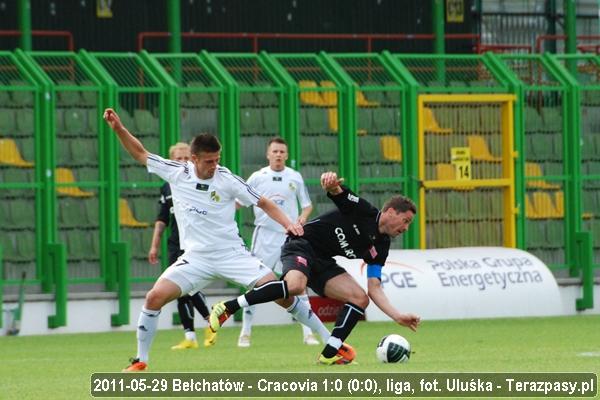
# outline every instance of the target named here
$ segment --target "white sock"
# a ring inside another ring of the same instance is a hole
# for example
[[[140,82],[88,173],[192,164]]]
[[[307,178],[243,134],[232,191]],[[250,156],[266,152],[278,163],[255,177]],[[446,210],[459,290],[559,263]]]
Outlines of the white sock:
[[[186,331],[185,334],[185,338],[190,341],[195,341],[197,340],[195,331]]]
[[[156,332],[160,310],[149,310],[144,307],[143,306],[139,316],[137,327],[137,345],[138,343],[137,358],[141,361],[147,363],[149,359],[149,351]]]
[[[305,338],[308,336],[313,334],[312,330],[307,326],[303,324],[301,324],[302,329],[303,333],[303,337]],[[303,302],[310,308],[310,303],[309,298],[307,294],[305,294],[297,296],[300,301]]]
[[[240,295],[237,299],[238,303],[241,308],[248,307],[249,305],[244,295]]]
[[[251,335],[252,326],[253,322],[253,317],[256,310],[256,306],[254,305],[252,306],[244,307],[243,310],[242,324],[242,328],[240,334],[240,336],[246,335],[249,336]]]
[[[323,343],[326,343],[330,336],[330,333],[317,316],[312,310],[305,302],[301,301],[296,297],[293,304],[286,310],[295,317],[299,322],[308,327],[313,331],[318,333],[321,338]]]

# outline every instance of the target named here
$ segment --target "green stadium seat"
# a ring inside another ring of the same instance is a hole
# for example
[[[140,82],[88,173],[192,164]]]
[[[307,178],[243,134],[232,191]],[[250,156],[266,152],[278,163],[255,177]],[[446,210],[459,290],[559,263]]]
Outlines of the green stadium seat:
[[[96,136],[98,131],[98,114],[99,110],[98,110],[94,108],[87,110],[87,121],[88,123],[86,133],[87,133],[91,136]]]
[[[277,107],[279,103],[279,99],[277,93],[271,92],[256,92],[256,94],[257,104],[264,107]]]
[[[394,109],[388,108],[377,108],[372,110],[373,114],[372,119],[373,124],[370,130],[375,133],[384,134],[391,134],[395,132],[394,121]]]
[[[12,102],[11,101],[9,93],[6,91],[0,91],[0,106],[10,106]]]
[[[97,166],[93,167],[82,167],[74,169],[75,176],[77,182],[95,182],[99,180],[99,171]]]
[[[99,203],[97,197],[93,197],[82,200],[85,209],[86,219],[90,226],[98,226],[99,222]]]
[[[89,241],[87,235],[85,231],[80,229],[74,229],[66,231],[67,239],[67,252],[69,260],[77,261],[84,260],[88,256],[89,252]]]
[[[58,137],[61,137],[65,129],[65,125],[64,118],[65,110],[60,108],[59,108],[55,110],[55,131]]]
[[[543,131],[551,133],[563,132],[563,128],[562,107],[543,107],[542,112],[543,125],[542,127]]]
[[[199,81],[190,81],[187,86],[195,89],[189,89],[193,91],[191,91],[181,97],[181,106],[206,107],[215,107],[217,103],[216,98],[214,93],[206,91],[202,91],[202,88],[206,88],[203,82]]]
[[[244,108],[249,107],[255,107],[259,106],[259,103],[254,93],[252,92],[241,91],[239,94],[239,103],[240,107]]]
[[[13,109],[0,108],[0,136],[11,136],[15,135],[16,128],[16,124],[15,113]]]
[[[87,114],[85,109],[75,108],[65,109],[64,120],[65,134],[71,136],[79,136],[85,133],[87,126],[87,122],[86,118]]]
[[[65,107],[80,105],[82,104],[82,101],[79,90],[65,89],[58,89],[57,92],[57,99],[56,104],[60,107]],[[57,81],[58,85],[65,86],[76,86],[76,83],[72,81]]]
[[[375,130],[373,126],[374,122],[373,109],[369,108],[365,108],[359,107],[357,110],[357,127],[360,134],[365,134],[369,132],[374,132]],[[385,133],[390,133],[390,131],[386,131]]]
[[[564,233],[564,220],[560,219],[555,220],[549,220],[545,222],[546,228],[546,234],[548,241],[548,245],[551,247],[558,247],[562,248],[565,246]]]
[[[12,102],[19,106],[33,106],[34,102],[34,92],[30,89],[26,89],[24,90],[15,90],[11,92]],[[31,86],[27,82],[19,80],[10,80],[9,83],[10,86]]]
[[[16,245],[16,239],[15,234],[4,231],[0,231],[0,245],[3,250],[3,261],[12,261],[16,259],[16,254],[17,250]],[[0,208],[0,216],[2,216],[2,208]]]
[[[545,247],[549,244],[546,239],[546,231],[545,226],[543,221],[535,220],[528,220],[525,225],[526,227],[526,245],[528,249],[536,249],[541,247]]]
[[[155,135],[159,133],[159,123],[158,118],[154,117],[150,111],[142,109],[134,109],[135,130],[140,136]]]
[[[535,108],[528,106],[524,108],[524,115],[525,131],[527,134],[532,133],[536,133],[542,130],[543,123],[542,118]]]
[[[32,109],[18,109],[16,112],[16,129],[15,133],[20,136],[33,136],[34,132],[34,114]]]
[[[359,178],[370,178],[372,175],[371,169],[371,165],[369,164],[359,164],[358,167],[358,174]]]
[[[468,196],[465,192],[459,191],[449,191],[447,195],[447,208],[450,219],[465,220],[469,218],[468,203]]]
[[[306,130],[304,133],[315,134],[327,133],[331,132],[328,119],[327,109],[321,108],[310,108],[306,110],[307,123]]]
[[[318,138],[318,143],[316,147],[318,157],[321,162],[326,163],[335,163],[339,162],[338,151],[339,151],[338,142],[338,137],[330,135],[320,135]]]
[[[158,211],[158,191],[156,198],[144,197],[140,197],[132,199],[132,202],[134,214],[139,221],[143,222],[147,222],[153,225],[156,220],[156,218]],[[148,241],[148,246],[150,243]]]
[[[95,90],[80,90],[80,94],[82,102],[82,105],[92,107],[97,105],[99,93]],[[94,86],[94,83],[90,81],[83,81],[80,83],[81,87],[85,87]]]
[[[380,142],[380,137],[371,135],[367,135],[358,137],[358,146],[360,161],[363,162],[371,163],[380,161],[382,157]]]
[[[70,142],[63,140],[58,140],[56,147],[56,162],[57,166],[64,167],[70,167],[73,163],[73,158],[71,150]]]
[[[481,119],[481,133],[485,133],[500,132],[501,128],[501,113],[499,107],[493,106],[482,106],[480,111]]]
[[[268,137],[254,136],[241,137],[241,147],[243,150],[242,159],[245,164],[257,164],[265,162],[266,146],[268,139]]]
[[[319,156],[317,152],[319,137],[313,136],[304,136],[300,138],[301,154],[301,159],[303,166],[310,164],[316,163],[320,162]]]
[[[446,198],[447,194],[445,191],[441,191],[437,190],[428,192],[426,196],[426,207],[427,221],[436,222],[441,221],[445,218],[447,213],[446,206],[447,201]]]
[[[385,101],[381,103],[387,105],[392,105],[397,106],[401,104],[402,92],[398,89],[396,90],[391,90],[385,91]],[[398,83],[394,82],[387,82],[386,81],[385,86],[390,87],[398,87],[399,85]]]
[[[266,108],[262,110],[265,131],[268,135],[272,136],[279,135],[280,130],[279,121],[279,110],[276,108]]]
[[[241,108],[240,111],[240,131],[242,135],[246,135],[261,134],[264,132],[264,126],[262,118],[262,114],[261,109],[257,108]]]
[[[86,226],[87,219],[82,201],[74,198],[61,198],[59,201],[59,219],[61,228],[77,228]]]
[[[74,165],[85,166],[98,166],[98,147],[97,140],[93,139],[74,139],[70,141],[70,145],[73,163]]]
[[[31,261],[35,260],[36,256],[35,236],[34,232],[29,231],[25,231],[18,234],[19,238],[16,243],[17,257],[18,261]]]
[[[135,127],[135,121],[128,110],[125,108],[120,106],[117,112],[124,126],[130,129],[134,129]]]

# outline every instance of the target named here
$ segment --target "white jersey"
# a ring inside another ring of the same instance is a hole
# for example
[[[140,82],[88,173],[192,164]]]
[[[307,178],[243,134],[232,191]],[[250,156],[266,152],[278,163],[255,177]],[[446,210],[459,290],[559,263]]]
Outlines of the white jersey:
[[[286,167],[281,171],[274,171],[268,165],[252,174],[247,181],[249,185],[253,186],[264,196],[276,203],[293,222],[298,218],[298,202],[301,208],[305,208],[312,205],[304,182],[300,173],[290,168]],[[260,208],[254,206],[255,222],[255,226],[260,227],[281,232],[286,232],[282,226],[272,219]]]
[[[154,154],[149,154],[147,161],[147,170],[158,175],[170,184],[175,215],[178,225],[181,248],[187,251],[206,252],[222,249],[243,247],[244,243],[239,235],[238,227],[234,218],[236,209],[236,201],[245,206],[256,205],[261,195],[241,178],[233,174],[226,167],[218,166],[213,177],[206,180],[196,177],[194,164],[190,161],[184,163],[166,159]]]

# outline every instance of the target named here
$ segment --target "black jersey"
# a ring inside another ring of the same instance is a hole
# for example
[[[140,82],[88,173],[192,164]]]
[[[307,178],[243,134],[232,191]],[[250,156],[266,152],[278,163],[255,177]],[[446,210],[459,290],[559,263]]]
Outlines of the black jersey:
[[[166,183],[160,188],[159,211],[156,220],[161,221],[171,228],[171,233],[167,241],[168,248],[169,254],[178,253],[180,250],[179,233],[173,209],[172,195],[170,187],[168,183]]]
[[[362,259],[369,264],[384,265],[388,255],[391,241],[389,235],[379,233],[378,227],[380,211],[365,200],[359,197],[347,188],[342,186],[343,192],[335,196],[327,195],[335,204],[338,209],[323,214],[304,225],[304,234],[302,238],[308,241],[318,257],[325,258],[336,256],[342,256],[352,259]]]

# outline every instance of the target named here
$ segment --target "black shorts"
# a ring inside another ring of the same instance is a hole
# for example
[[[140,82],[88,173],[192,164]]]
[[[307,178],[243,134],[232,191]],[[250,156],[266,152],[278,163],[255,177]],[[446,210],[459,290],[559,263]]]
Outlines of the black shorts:
[[[302,238],[289,238],[282,247],[281,257],[282,265],[282,279],[291,270],[296,270],[301,272],[308,278],[308,286],[320,296],[325,297],[324,290],[327,281],[338,275],[345,273],[347,271],[339,266],[333,258],[321,258],[316,255],[309,242]]]

